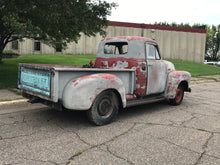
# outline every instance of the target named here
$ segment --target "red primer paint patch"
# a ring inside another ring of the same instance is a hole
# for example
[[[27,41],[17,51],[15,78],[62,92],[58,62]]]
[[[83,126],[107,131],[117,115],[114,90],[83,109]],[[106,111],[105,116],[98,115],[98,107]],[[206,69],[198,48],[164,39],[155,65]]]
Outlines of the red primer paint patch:
[[[146,72],[144,72],[141,70],[140,63],[146,62],[145,59],[138,59],[124,58],[103,58],[99,57],[96,59],[95,66],[96,67],[104,67],[102,68],[108,67],[105,65],[107,60],[108,65],[109,68],[115,68],[112,66],[117,66],[117,62],[119,61],[123,62],[127,62],[128,64],[128,66],[123,68],[127,69],[136,68],[136,84],[137,84],[141,85],[135,89],[134,94],[138,96],[144,96],[146,93],[146,87],[147,81]],[[112,75],[114,77],[108,77],[108,79],[111,79],[116,78]],[[104,75],[103,79],[105,77]]]
[[[74,83],[78,80],[74,80],[72,82]]]
[[[79,78],[79,82],[80,81],[91,78],[98,78],[98,76],[90,75],[89,75]]]
[[[116,78],[116,76],[111,74],[101,74],[101,76],[102,78],[111,80]]]
[[[78,84],[77,79],[72,81],[74,85],[75,86],[79,85]]]
[[[78,82],[77,82],[73,85],[76,86],[78,85]]]

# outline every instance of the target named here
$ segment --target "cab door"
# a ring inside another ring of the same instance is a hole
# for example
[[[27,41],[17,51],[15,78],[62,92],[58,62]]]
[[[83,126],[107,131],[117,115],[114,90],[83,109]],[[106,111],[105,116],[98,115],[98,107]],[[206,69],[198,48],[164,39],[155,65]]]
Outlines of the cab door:
[[[165,89],[167,72],[166,65],[162,59],[159,53],[159,50],[157,45],[153,43],[146,43],[146,55],[147,71],[146,75],[147,79],[147,86],[146,95],[154,94],[158,94],[164,92]]]

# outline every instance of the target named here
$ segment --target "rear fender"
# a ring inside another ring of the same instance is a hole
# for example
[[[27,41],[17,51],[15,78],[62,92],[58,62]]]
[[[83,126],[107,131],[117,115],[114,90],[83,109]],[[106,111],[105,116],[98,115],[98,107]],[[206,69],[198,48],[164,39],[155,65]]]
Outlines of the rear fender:
[[[91,106],[97,96],[103,91],[109,89],[116,90],[119,94],[120,95],[123,107],[127,106],[126,105],[125,90],[123,83],[117,76],[110,74],[100,73],[102,74],[95,74],[89,75],[76,79],[69,81],[65,87],[62,96],[63,106],[68,109],[79,110],[88,110]]]
[[[173,71],[169,73],[167,80],[167,84],[165,90],[165,96],[167,99],[171,99],[175,98],[176,92],[177,89],[180,83],[184,82],[184,84],[186,84],[186,82],[188,87],[190,82],[191,76],[192,75],[188,72],[184,71]],[[183,90],[188,90],[186,89],[185,89]]]

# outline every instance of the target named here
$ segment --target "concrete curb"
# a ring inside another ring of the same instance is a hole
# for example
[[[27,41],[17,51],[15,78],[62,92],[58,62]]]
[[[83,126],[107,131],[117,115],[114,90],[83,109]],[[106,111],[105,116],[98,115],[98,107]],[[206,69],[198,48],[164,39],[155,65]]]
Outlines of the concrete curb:
[[[0,101],[0,107],[2,105],[6,105],[20,103],[26,102],[29,100],[27,99],[21,99],[17,100],[5,101]]]

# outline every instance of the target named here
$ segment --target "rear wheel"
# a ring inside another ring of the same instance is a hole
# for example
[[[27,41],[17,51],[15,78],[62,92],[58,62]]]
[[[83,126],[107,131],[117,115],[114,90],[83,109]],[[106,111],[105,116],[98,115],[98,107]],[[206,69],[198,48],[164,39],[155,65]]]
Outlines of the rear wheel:
[[[89,120],[96,125],[103,125],[111,123],[114,120],[118,113],[118,109],[119,105],[117,96],[116,95],[113,91],[107,90],[109,91],[105,91],[98,95],[93,104],[91,108],[87,111],[87,115]]]
[[[184,89],[182,85],[180,84],[177,89],[176,92],[175,98],[173,99],[171,99],[169,100],[171,105],[177,105],[181,104],[182,101],[184,96]]]

